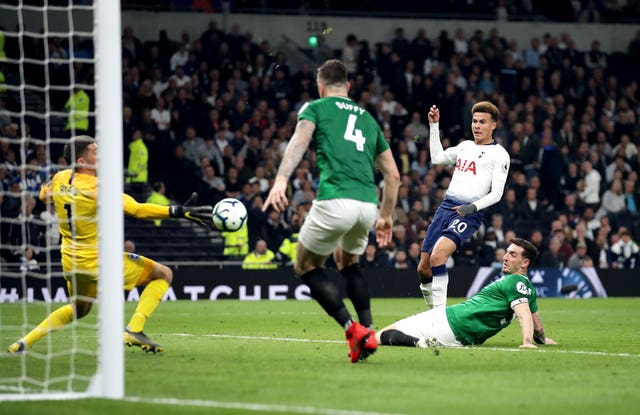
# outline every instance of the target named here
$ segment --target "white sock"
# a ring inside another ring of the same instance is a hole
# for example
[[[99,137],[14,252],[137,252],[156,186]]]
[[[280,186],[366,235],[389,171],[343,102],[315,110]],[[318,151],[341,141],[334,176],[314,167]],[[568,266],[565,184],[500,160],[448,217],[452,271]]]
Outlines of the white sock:
[[[449,278],[448,273],[441,275],[433,275],[432,288],[432,300],[433,308],[440,308],[446,306],[447,296],[447,289]]]
[[[427,306],[427,310],[433,308],[432,284],[431,282],[429,283],[421,283],[419,287],[424,299]]]

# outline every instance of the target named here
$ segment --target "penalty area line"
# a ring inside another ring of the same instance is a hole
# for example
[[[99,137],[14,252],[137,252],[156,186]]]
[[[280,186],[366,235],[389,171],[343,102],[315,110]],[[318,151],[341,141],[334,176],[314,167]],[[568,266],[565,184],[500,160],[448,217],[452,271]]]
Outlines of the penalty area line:
[[[550,346],[545,348],[540,347],[536,349],[505,348],[503,347],[452,347],[448,348],[442,347],[443,349],[458,350],[487,351],[510,352],[527,352],[550,353],[556,353],[582,355],[633,358],[640,358],[640,354],[622,353],[614,353],[594,351],[564,350]],[[206,337],[249,340],[266,341],[300,342],[309,343],[323,343],[344,344],[344,341],[340,340],[312,339],[281,337],[257,336],[217,334],[202,334],[170,333],[164,335],[173,336],[196,337]]]
[[[134,397],[125,397],[124,401],[136,403],[188,406],[231,409],[243,410],[260,412],[281,413],[292,413],[322,415],[405,415],[398,413],[389,413],[328,408],[324,408],[309,406],[284,405],[280,404],[251,403],[243,402],[231,402],[204,400],[190,400],[171,398],[152,398]]]

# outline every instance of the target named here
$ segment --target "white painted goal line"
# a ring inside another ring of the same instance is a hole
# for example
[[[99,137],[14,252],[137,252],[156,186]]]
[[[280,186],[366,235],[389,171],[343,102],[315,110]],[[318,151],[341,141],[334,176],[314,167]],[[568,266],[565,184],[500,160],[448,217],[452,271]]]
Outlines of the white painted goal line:
[[[446,348],[449,349],[483,351],[519,352],[555,353],[598,356],[629,358],[640,358],[640,354],[622,353],[615,353],[592,351],[566,350],[560,349],[552,346],[546,347],[540,347],[537,349],[528,349],[497,347],[487,347],[478,346],[474,347]],[[310,339],[306,338],[272,337],[266,336],[228,335],[230,334],[199,334],[177,333],[166,333],[165,336],[201,337],[223,338],[262,341],[300,342],[311,343],[322,343],[345,344],[345,340]]]
[[[154,398],[132,397],[125,397],[124,401],[139,403],[188,406],[231,409],[275,413],[292,413],[322,415],[406,415],[399,413],[373,412],[369,410],[364,411],[329,408],[325,408],[309,406],[303,406],[275,404],[237,402],[230,402],[207,400],[189,400],[170,398]]]

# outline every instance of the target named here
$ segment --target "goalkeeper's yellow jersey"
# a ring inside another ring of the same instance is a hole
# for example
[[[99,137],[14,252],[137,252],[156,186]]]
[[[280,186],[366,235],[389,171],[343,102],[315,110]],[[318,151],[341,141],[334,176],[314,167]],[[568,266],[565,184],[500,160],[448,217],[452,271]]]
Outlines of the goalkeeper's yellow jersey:
[[[63,257],[68,256],[96,259],[98,255],[97,214],[98,205],[97,200],[97,177],[89,174],[75,173],[70,169],[57,172],[50,182],[42,186],[39,197],[45,204],[50,198],[55,206],[59,222],[59,229],[62,237],[61,250]],[[169,217],[169,207],[146,203],[139,203],[129,195],[123,193],[123,207],[125,214],[141,219],[164,219]]]

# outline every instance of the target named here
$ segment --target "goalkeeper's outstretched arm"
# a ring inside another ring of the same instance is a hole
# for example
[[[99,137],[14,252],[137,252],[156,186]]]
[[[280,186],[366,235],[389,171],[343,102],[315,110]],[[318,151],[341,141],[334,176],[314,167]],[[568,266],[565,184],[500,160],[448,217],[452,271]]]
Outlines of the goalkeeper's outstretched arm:
[[[123,205],[125,214],[141,219],[156,219],[179,218],[185,218],[204,226],[209,226],[212,222],[212,206],[187,206],[188,202],[183,205],[179,205],[163,206],[150,203],[139,203],[129,195],[123,193]]]

